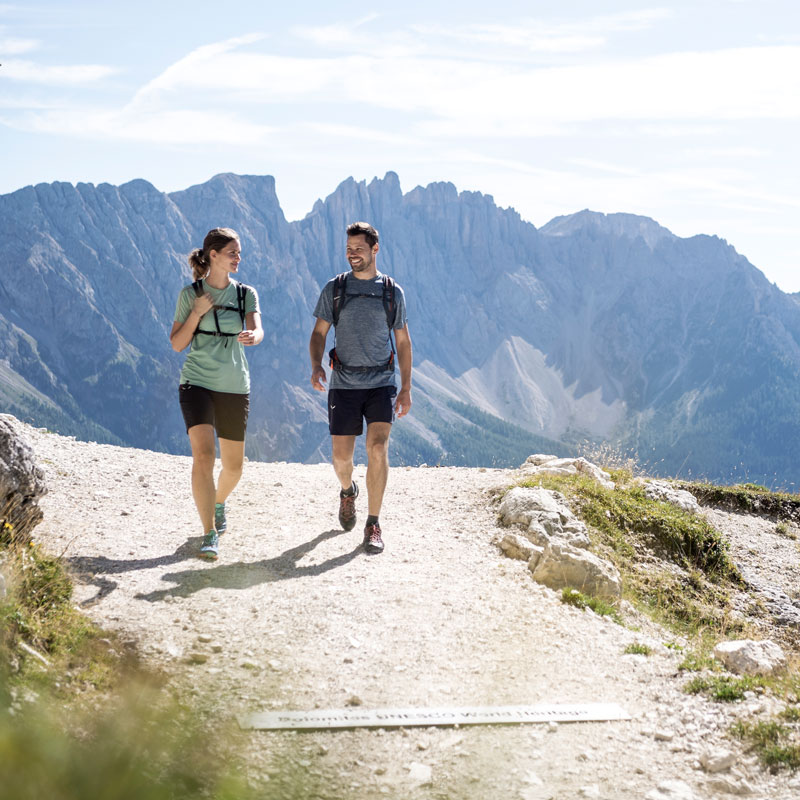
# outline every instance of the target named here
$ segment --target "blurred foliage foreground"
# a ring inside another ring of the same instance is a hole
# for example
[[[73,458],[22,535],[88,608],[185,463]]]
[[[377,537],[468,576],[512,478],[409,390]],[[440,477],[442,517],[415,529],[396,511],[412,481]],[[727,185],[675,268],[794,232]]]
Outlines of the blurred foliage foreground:
[[[36,544],[15,542],[8,525],[0,533],[0,783],[2,796],[19,800],[158,800],[206,797],[241,800],[253,796],[231,756],[233,731],[220,722],[191,712],[167,691],[164,677],[144,670],[131,650],[114,635],[96,628],[72,603],[73,584],[58,559],[46,554]]]

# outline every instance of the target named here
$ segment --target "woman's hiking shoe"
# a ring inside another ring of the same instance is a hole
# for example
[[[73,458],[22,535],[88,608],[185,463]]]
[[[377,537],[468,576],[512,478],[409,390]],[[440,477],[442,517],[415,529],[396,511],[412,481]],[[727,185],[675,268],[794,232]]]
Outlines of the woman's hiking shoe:
[[[199,556],[204,559],[209,560],[215,560],[218,558],[219,540],[218,534],[216,530],[211,530],[204,536],[203,543],[200,550]]]
[[[215,503],[215,528],[218,534],[222,534],[226,532],[227,526],[225,510],[225,503]]]
[[[347,495],[344,491],[340,491],[340,502],[338,519],[344,531],[348,531],[352,530],[356,522],[356,508],[355,501],[358,495],[358,489],[357,484],[353,481],[351,489],[352,493]]]
[[[384,551],[384,544],[381,537],[381,529],[378,523],[373,523],[366,526],[364,530],[364,540],[363,544],[365,551],[369,554],[378,554]]]

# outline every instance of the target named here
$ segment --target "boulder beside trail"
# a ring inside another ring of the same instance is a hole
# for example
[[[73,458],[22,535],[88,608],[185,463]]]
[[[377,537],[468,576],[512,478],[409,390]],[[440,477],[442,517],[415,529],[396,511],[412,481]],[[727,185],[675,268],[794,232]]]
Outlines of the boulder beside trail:
[[[30,540],[33,529],[44,517],[37,501],[47,492],[43,470],[36,464],[33,450],[20,435],[15,425],[16,419],[9,415],[0,415],[0,544],[13,542],[25,544]]]
[[[786,666],[786,657],[781,647],[769,640],[760,641],[746,640],[734,640],[719,643],[714,649],[713,654],[729,671],[737,674],[756,675],[770,675]]]

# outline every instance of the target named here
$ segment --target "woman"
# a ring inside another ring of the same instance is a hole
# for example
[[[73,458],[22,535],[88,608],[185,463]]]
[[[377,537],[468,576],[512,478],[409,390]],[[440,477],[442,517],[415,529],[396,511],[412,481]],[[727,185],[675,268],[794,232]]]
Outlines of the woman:
[[[178,299],[170,340],[173,349],[178,353],[191,344],[180,378],[179,399],[192,451],[192,488],[194,500],[203,526],[203,541],[199,556],[214,561],[218,556],[219,537],[226,529],[225,501],[240,480],[243,465],[245,432],[249,408],[249,370],[243,347],[259,344],[263,338],[257,291],[231,278],[238,272],[241,255],[241,244],[237,233],[229,228],[215,228],[206,235],[202,248],[194,249],[188,258],[195,282],[183,288]],[[222,468],[215,488],[213,472],[216,452],[214,433],[218,436]]]

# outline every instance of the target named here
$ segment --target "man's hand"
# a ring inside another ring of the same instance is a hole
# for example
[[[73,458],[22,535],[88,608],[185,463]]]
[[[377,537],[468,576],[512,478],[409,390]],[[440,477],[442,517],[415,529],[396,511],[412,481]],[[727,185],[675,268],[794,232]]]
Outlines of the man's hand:
[[[401,389],[397,395],[395,405],[396,416],[400,418],[406,415],[410,410],[412,403],[410,389]]]
[[[320,364],[312,369],[311,382],[313,388],[318,391],[323,391],[326,389],[323,385],[327,380],[324,368]]]

